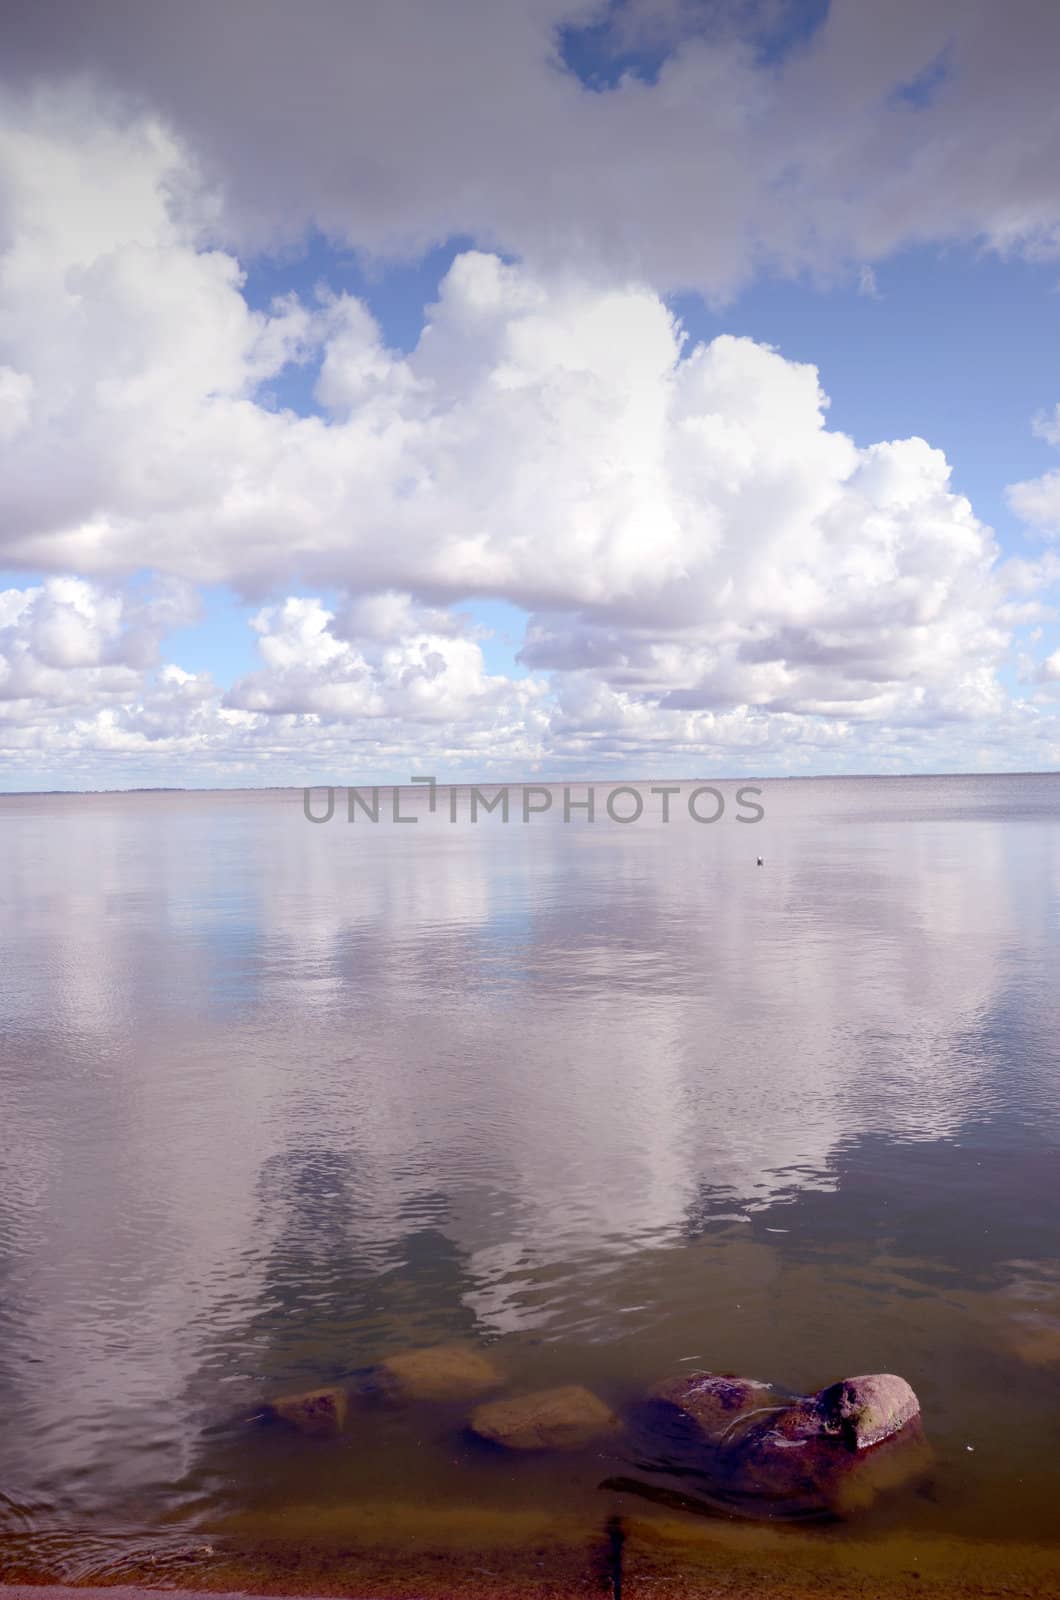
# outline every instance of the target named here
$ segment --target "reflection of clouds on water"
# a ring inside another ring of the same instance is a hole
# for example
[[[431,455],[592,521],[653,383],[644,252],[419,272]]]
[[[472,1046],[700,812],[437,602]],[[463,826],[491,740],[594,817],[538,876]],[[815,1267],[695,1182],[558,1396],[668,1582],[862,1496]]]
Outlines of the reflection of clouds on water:
[[[998,1061],[982,1031],[1006,978],[1002,958],[1014,939],[1022,911],[1006,874],[1001,831],[971,824],[961,854],[938,850],[938,842],[912,826],[894,830],[894,848],[883,861],[844,863],[843,871],[818,875],[811,864],[804,872],[800,898],[812,908],[803,937],[792,939],[784,1032],[804,1050],[809,1076],[820,1082],[821,1040],[827,1039],[827,1093],[839,1110],[845,1136],[883,1129],[897,1138],[950,1138],[962,1125],[992,1111],[1007,1088],[997,1080]]]
[[[757,1209],[807,1188],[833,1188],[832,1151],[867,1127],[915,1138],[944,1138],[993,1105],[994,1064],[976,1037],[996,997],[999,950],[1014,936],[1016,905],[999,828],[978,826],[973,860],[940,846],[931,829],[899,821],[877,850],[828,848],[805,829],[771,853],[768,877],[748,884],[737,834],[705,836],[688,827],[615,835],[550,827],[472,851],[466,829],[455,846],[436,822],[430,856],[411,895],[402,855],[376,856],[372,883],[361,882],[356,922],[372,907],[374,932],[400,960],[400,992],[412,1015],[380,1016],[378,992],[368,1006],[369,1037],[395,1042],[385,1075],[367,1067],[374,1091],[359,1121],[361,1143],[395,1153],[412,1143],[427,1155],[425,1175],[449,1170],[455,1204],[445,1229],[469,1252],[470,1301],[489,1326],[547,1323],[550,1306],[537,1277],[551,1262],[582,1261],[585,1269],[630,1248],[678,1241],[706,1187],[721,1208]],[[502,918],[506,963],[491,962],[490,924]],[[466,892],[474,874],[477,904]]]
[[[2,1215],[24,1213],[6,1283],[3,1369],[15,1398],[7,1418],[33,1465],[61,1496],[72,1492],[85,1499],[84,1473],[118,1477],[129,1486],[179,1477],[191,1450],[175,1408],[202,1357],[204,1336],[237,1340],[259,1296],[262,1270],[254,1255],[254,1186],[266,1150],[251,1073],[217,1087],[188,1040],[184,1051],[153,1050],[149,1044],[109,1053],[105,1070],[90,1061],[54,1104],[37,1110],[35,1148],[46,1152],[46,1170],[38,1163],[32,1200],[19,1193],[24,1155],[7,1169]]]
[[[0,1201],[0,1243],[13,1260],[5,1310],[13,1359],[34,1344],[33,1367],[8,1365],[33,1437],[51,1437],[55,1466],[86,1468],[120,1418],[171,1451],[184,1448],[180,1411],[250,1394],[272,1361],[358,1361],[400,1323],[429,1338],[432,1310],[500,1332],[613,1327],[622,1265],[637,1252],[678,1246],[717,1216],[745,1216],[837,1185],[837,1155],[866,1134],[938,1141],[1018,1100],[1025,1088],[991,1022],[1028,961],[1033,972],[1020,1011],[1027,1036],[1055,1004],[1039,979],[1051,956],[1047,930],[1058,892],[1056,845],[1031,821],[1015,843],[1003,820],[931,823],[929,791],[917,789],[918,812],[835,821],[842,786],[779,789],[763,828],[519,826],[308,826],[296,795],[66,802],[11,822],[25,837],[3,868],[21,923],[0,979],[9,1027],[3,1101],[21,1135]]]

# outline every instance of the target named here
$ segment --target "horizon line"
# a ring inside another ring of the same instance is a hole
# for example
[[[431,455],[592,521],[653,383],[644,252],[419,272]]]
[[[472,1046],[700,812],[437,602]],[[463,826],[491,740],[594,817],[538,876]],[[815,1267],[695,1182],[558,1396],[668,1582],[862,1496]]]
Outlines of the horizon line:
[[[1023,769],[1015,771],[983,771],[884,773],[810,773],[769,776],[760,774],[728,775],[710,777],[601,779],[589,777],[554,779],[486,779],[436,780],[435,789],[546,788],[602,786],[645,786],[655,784],[737,784],[828,781],[901,781],[979,778],[983,779],[1060,777],[1060,769]],[[135,785],[119,787],[73,789],[49,788],[0,791],[0,799],[28,797],[171,794],[295,793],[328,788],[406,790],[415,793],[429,792],[425,783],[362,781],[357,782],[339,781],[330,782],[212,786],[184,785]]]

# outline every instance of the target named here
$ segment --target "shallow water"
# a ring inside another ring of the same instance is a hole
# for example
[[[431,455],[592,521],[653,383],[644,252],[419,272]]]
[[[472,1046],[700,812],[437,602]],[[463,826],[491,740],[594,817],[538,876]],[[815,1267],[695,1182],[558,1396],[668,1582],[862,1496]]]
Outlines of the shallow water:
[[[931,1476],[849,1524],[796,1535],[852,1563],[872,1540],[1045,1544],[1053,1535],[1059,1476],[1060,1275],[1057,1188],[1060,925],[1060,777],[762,781],[763,822],[737,823],[733,785],[718,823],[697,825],[678,795],[665,825],[652,795],[636,824],[562,822],[561,803],[529,822],[467,819],[467,791],[429,813],[423,789],[400,796],[415,825],[367,821],[308,824],[299,792],[0,797],[0,1128],[0,1527],[9,1564],[62,1577],[113,1576],[151,1554],[164,1567],[200,1542],[287,1540],[349,1559],[369,1548],[384,1583],[390,1550],[451,1549],[450,1576],[479,1571],[478,1547],[598,1535],[615,1516],[661,1517],[697,1538],[712,1519],[640,1497],[653,1478],[616,1445],[561,1459],[511,1460],[472,1445],[461,1408],[365,1411],[341,1439],[306,1439],[252,1421],[267,1396],[330,1381],[403,1348],[458,1339],[491,1348],[513,1392],[575,1381],[624,1410],[655,1379],[696,1367],[749,1374],[805,1393],[850,1372],[899,1371],[917,1389],[936,1460]]]

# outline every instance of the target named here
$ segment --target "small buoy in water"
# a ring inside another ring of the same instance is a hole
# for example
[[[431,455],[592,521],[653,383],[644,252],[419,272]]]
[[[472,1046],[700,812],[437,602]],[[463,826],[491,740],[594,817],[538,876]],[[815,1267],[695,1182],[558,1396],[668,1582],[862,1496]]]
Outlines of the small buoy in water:
[[[764,863],[762,857],[758,856],[756,859],[756,864],[758,867],[762,867]]]

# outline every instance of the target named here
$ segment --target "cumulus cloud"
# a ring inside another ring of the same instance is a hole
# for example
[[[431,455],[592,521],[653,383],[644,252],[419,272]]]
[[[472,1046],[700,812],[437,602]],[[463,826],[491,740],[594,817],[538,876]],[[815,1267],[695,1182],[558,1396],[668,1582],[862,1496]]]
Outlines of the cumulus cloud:
[[[600,286],[575,273],[547,275],[475,250],[456,258],[416,349],[406,357],[387,350],[367,309],[351,297],[324,295],[310,308],[290,300],[265,317],[247,310],[234,257],[196,246],[166,203],[179,155],[148,125],[130,131],[134,200],[107,192],[115,132],[104,128],[64,155],[81,209],[38,200],[25,174],[56,151],[56,134],[33,127],[7,148],[25,215],[0,283],[20,336],[10,347],[40,406],[7,450],[0,501],[11,556],[103,573],[149,564],[194,580],[227,580],[250,590],[296,579],[367,597],[394,590],[430,605],[498,595],[533,613],[523,658],[532,669],[592,675],[611,692],[614,715],[751,708],[838,717],[959,717],[997,710],[994,672],[1007,638],[991,618],[999,599],[992,537],[951,487],[945,458],[919,438],[860,447],[828,425],[818,371],[750,340],[724,336],[692,349],[661,297],[644,285]],[[335,634],[325,613],[293,602],[260,618],[265,670],[232,689],[234,707],[375,715],[382,703],[408,716],[446,714],[454,684],[459,701],[487,694],[472,644],[433,622],[403,617],[404,650],[370,667],[351,637],[368,613]],[[274,412],[257,398],[262,381],[314,352],[322,417]],[[68,331],[62,369],[51,366],[57,324]],[[567,691],[573,718],[586,693]]]
[[[45,95],[28,108],[8,104],[0,109],[0,415],[0,525],[9,560],[95,572],[134,569],[153,560],[152,541],[178,540],[189,547],[179,564],[201,572],[210,566],[203,512],[224,489],[227,450],[237,448],[245,469],[250,435],[260,444],[270,418],[249,400],[260,383],[302,354],[310,315],[301,306],[279,306],[270,318],[251,313],[241,293],[242,272],[232,256],[193,246],[191,224],[179,219],[173,191],[194,174],[181,150],[149,119],[115,122],[82,95]]]
[[[999,566],[993,536],[951,485],[946,458],[921,438],[861,444],[830,427],[819,372],[753,340],[724,336],[694,348],[658,291],[636,277],[597,276],[575,254],[564,268],[469,248],[454,261],[412,353],[390,351],[364,304],[323,287],[310,304],[288,297],[263,314],[248,307],[238,255],[217,245],[218,204],[188,143],[152,113],[83,86],[8,96],[0,110],[0,546],[5,564],[56,574],[9,597],[1,646],[11,748],[167,752],[250,763],[272,750],[297,758],[323,745],[395,753],[422,727],[453,760],[589,763],[589,758],[771,752],[838,765],[855,729],[873,727],[906,751],[942,726],[1001,727],[1009,714],[997,671],[1045,567]],[[224,582],[258,599],[259,667],[228,687],[158,660],[159,640],[188,613],[188,584]],[[529,613],[521,679],[487,671],[479,638],[453,608],[477,597],[501,597]],[[269,387],[292,362],[314,371],[319,414],[300,417],[269,402]],[[129,578],[147,568],[167,576],[147,602]],[[44,706],[71,708],[59,733],[44,730]]]
[[[950,700],[933,704],[927,696],[860,707],[836,700],[799,710],[744,703],[679,706],[660,678],[632,686],[613,670],[573,667],[516,679],[487,671],[476,628],[396,593],[357,599],[338,612],[316,597],[290,596],[253,618],[260,664],[227,691],[209,675],[157,660],[157,639],[181,616],[170,598],[143,600],[74,579],[54,579],[39,586],[0,593],[0,760],[10,783],[84,787],[158,783],[375,781],[426,769],[453,778],[650,773],[687,774],[692,771],[857,770],[868,759],[879,770],[997,767],[1013,747],[1041,766],[1060,761],[1060,720],[1028,702],[1006,703],[986,670],[971,668],[949,688]],[[1044,697],[1057,663],[1050,657],[1034,677]]]
[[[0,716],[16,720],[48,713],[54,707],[74,708],[121,698],[137,687],[143,670],[156,664],[160,641],[171,628],[194,618],[197,604],[186,586],[171,583],[152,595],[110,592],[76,577],[51,577],[40,586],[0,591]]]
[[[476,723],[486,713],[499,710],[532,718],[543,684],[486,674],[480,643],[457,632],[451,618],[439,632],[432,613],[419,613],[406,596],[381,596],[352,606],[346,616],[347,637],[341,639],[334,629],[335,616],[317,599],[290,597],[281,605],[266,608],[252,621],[259,638],[263,668],[233,685],[225,703],[246,712],[312,714],[339,724],[386,717],[413,724]],[[361,637],[349,637],[351,627]]]
[[[91,784],[227,780],[268,775],[290,782],[310,776],[333,780],[354,760],[401,770],[414,753],[446,766],[537,763],[543,753],[548,726],[547,686],[533,677],[514,680],[488,673],[475,631],[450,614],[416,606],[408,595],[380,595],[353,602],[339,618],[317,598],[290,597],[253,618],[261,665],[227,691],[207,673],[194,673],[159,658],[159,642],[170,629],[188,620],[187,593],[177,584],[150,595],[110,590],[81,579],[55,576],[39,586],[0,591],[0,762],[8,775],[52,773],[57,778]]]

